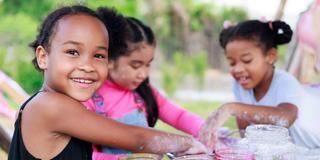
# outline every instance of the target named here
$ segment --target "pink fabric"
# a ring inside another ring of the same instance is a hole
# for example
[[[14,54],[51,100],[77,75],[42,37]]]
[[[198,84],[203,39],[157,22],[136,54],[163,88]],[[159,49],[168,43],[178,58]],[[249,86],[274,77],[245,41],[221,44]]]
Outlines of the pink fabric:
[[[15,119],[15,117],[16,111],[10,108],[8,104],[5,99],[4,99],[2,94],[0,90],[0,114],[1,114],[9,118],[14,119]]]
[[[92,155],[92,159],[95,160],[117,160],[121,157],[126,155],[124,154],[108,154],[100,152],[94,151]]]
[[[117,85],[111,81],[107,80],[103,85],[97,92],[97,94],[102,95],[104,104],[103,108],[106,116],[114,119],[119,118],[134,110],[138,108],[142,108],[146,114],[144,103],[136,103],[135,100],[136,100],[134,92],[130,90],[125,90]],[[180,130],[190,134],[196,137],[199,131],[201,126],[204,122],[204,120],[198,116],[176,105],[169,101],[163,96],[154,88],[152,87],[153,92],[159,108],[159,119],[168,124]],[[90,111],[96,112],[98,106],[95,105],[92,99],[91,99],[83,103]],[[94,152],[93,159],[98,160],[103,160],[103,157],[111,155],[101,154]]]
[[[316,61],[317,61],[315,65],[317,70],[320,71],[320,48],[317,39],[319,39],[320,38],[318,32],[314,29],[318,29],[316,24],[318,24],[320,23],[318,18],[314,17],[320,15],[315,13],[319,13],[320,7],[320,0],[315,0],[311,7],[305,12],[302,15],[298,23],[297,28],[297,34],[299,42],[300,43],[307,45],[315,50]]]
[[[15,117],[16,111],[10,108],[8,103],[7,102],[3,97],[1,90],[1,87],[0,89],[0,114],[1,114],[9,118],[14,119],[15,119]],[[8,82],[14,81],[10,79],[5,73],[0,70],[0,84],[5,82],[6,83],[13,84]]]

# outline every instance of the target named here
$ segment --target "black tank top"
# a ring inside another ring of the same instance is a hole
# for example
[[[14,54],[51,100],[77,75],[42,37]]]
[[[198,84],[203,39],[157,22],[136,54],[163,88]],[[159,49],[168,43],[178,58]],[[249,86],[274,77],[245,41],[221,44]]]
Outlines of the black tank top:
[[[72,136],[69,142],[65,148],[56,156],[51,160],[91,160],[92,158],[92,144],[73,137]],[[8,160],[38,160],[38,158],[36,158],[29,153],[25,147],[24,143],[23,142],[21,131],[21,119],[22,111],[27,103],[34,97],[37,93],[31,97],[21,106],[18,117],[15,123],[15,128],[12,140],[8,157]]]

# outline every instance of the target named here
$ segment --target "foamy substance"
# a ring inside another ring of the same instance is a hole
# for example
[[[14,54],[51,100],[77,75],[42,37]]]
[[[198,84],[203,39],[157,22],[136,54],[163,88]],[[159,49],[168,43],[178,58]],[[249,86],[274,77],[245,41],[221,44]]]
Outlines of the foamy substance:
[[[242,141],[242,143],[247,143],[249,147],[249,150],[253,152],[255,155],[255,159],[258,160],[293,160],[294,158],[294,147],[293,143],[291,143],[288,131],[288,129],[283,127],[271,125],[251,125],[246,128],[245,138]]]
[[[191,137],[180,137],[175,135],[167,134],[168,135],[160,136],[156,136],[147,143],[145,147],[146,147],[151,150],[151,152],[155,153],[162,154],[169,152],[176,153],[180,155],[191,154],[195,154],[206,153],[208,152],[205,146],[198,141]]]
[[[219,108],[219,109],[212,113],[205,123],[202,127],[199,134],[199,138],[202,143],[206,144],[209,148],[213,149],[218,141],[218,130],[225,122],[231,115],[227,110]]]
[[[260,122],[264,122],[262,121],[268,122],[275,125],[284,127],[289,126],[289,121],[281,116],[277,115],[266,115],[259,113],[254,114],[252,120],[250,118],[247,113],[248,112],[242,112],[244,113],[240,113],[239,118],[246,120],[253,123]]]

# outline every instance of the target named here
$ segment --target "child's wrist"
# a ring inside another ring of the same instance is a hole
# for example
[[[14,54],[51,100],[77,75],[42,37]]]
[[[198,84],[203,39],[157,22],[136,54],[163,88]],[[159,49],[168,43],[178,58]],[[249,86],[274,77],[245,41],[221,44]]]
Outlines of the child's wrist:
[[[234,103],[228,103],[224,105],[223,104],[223,108],[229,115],[233,116],[236,115],[236,108]]]

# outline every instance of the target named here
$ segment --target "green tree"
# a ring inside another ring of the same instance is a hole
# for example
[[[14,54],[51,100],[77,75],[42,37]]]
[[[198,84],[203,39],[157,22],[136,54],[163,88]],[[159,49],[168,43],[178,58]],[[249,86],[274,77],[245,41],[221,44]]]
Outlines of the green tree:
[[[14,15],[20,13],[24,13],[38,20],[42,19],[45,14],[53,8],[53,2],[50,0],[3,0],[1,4],[0,5],[0,11],[2,11],[0,14],[3,15]]]
[[[41,75],[35,71],[30,60],[35,56],[31,50],[27,45],[35,38],[37,25],[39,23],[27,15],[22,13],[18,13],[15,15],[9,15],[3,16],[0,25],[0,59],[1,57],[0,65],[0,69],[5,72],[19,83],[27,92],[31,93],[40,88],[41,82]]]

